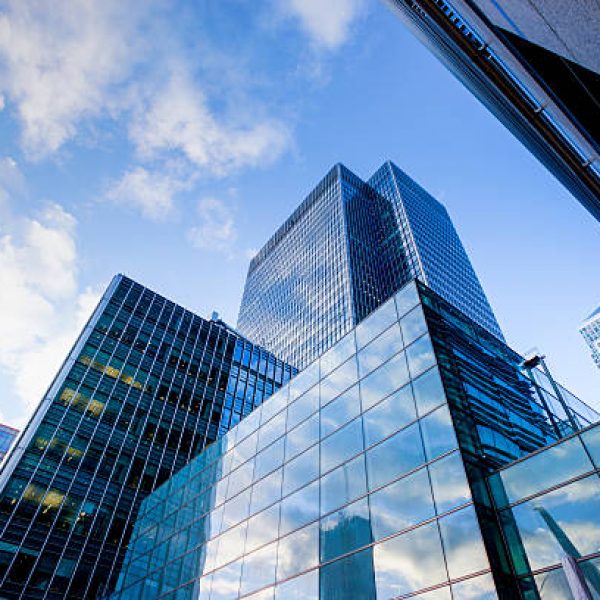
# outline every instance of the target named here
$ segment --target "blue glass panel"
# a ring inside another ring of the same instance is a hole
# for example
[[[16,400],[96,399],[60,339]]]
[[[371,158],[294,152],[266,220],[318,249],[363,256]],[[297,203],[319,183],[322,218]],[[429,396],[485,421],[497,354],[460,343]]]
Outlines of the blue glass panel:
[[[320,482],[321,488],[321,514],[325,514],[336,508],[345,504],[366,493],[367,489],[366,478],[365,459],[363,454],[353,460],[343,465],[321,478]]]
[[[447,576],[441,542],[437,522],[433,522],[401,535],[390,539],[374,546],[375,572],[378,598],[391,598],[442,583],[447,580]]]
[[[282,474],[282,469],[279,469],[266,477],[254,484],[252,488],[251,501],[251,513],[257,512],[281,498]]]
[[[583,433],[581,437],[582,437],[583,441],[595,464],[596,468],[600,469],[600,426],[596,426],[591,429]]]
[[[321,411],[321,436],[322,438],[336,430],[347,423],[360,413],[361,408],[359,390],[358,385],[355,385],[340,396],[325,406]]]
[[[418,424],[414,424],[403,430],[366,452],[369,489],[372,490],[387,483],[403,474],[421,465],[425,460]]]
[[[404,342],[407,346],[410,344],[422,335],[427,332],[427,326],[422,308],[419,306],[415,308],[401,319],[401,326]]]
[[[279,540],[277,575],[277,580],[282,580],[309,569],[317,565],[319,561],[318,551],[319,545],[319,528],[317,523],[315,523],[284,537]]]
[[[216,550],[214,566],[217,568],[237,558],[242,555],[243,551],[246,534],[246,521],[223,533],[217,540],[218,544]]]
[[[270,444],[285,433],[286,427],[286,412],[284,411],[273,418],[259,429],[259,436],[257,448],[257,452]]]
[[[371,523],[369,517],[369,507],[367,498],[363,498],[338,510],[321,519],[320,528],[320,534],[321,562],[333,559],[366,545],[372,541]]]
[[[251,491],[249,488],[227,501],[224,506],[223,521],[223,530],[224,530],[239,522],[247,517],[250,506],[250,495]],[[174,557],[179,554],[173,553]]]
[[[246,554],[276,539],[278,537],[280,505],[276,504],[250,518],[248,521],[245,549]]]
[[[427,334],[406,348],[406,352],[410,374],[413,379],[435,364],[435,357],[431,341],[428,335]]]
[[[363,441],[363,434],[361,418],[359,417],[334,433],[321,442],[321,452],[320,456],[321,472],[323,473],[337,466],[363,450],[364,446]]]
[[[232,472],[227,491],[227,497],[230,498],[238,494],[243,489],[249,486],[252,482],[254,467],[254,460],[250,460],[245,463],[234,471]]]
[[[334,369],[351,357],[355,353],[356,349],[354,336],[354,332],[351,332],[336,344],[321,357],[321,376],[324,377]]]
[[[434,516],[435,513],[428,475],[426,469],[422,469],[370,495],[371,518],[374,536],[376,540],[393,534]]]
[[[388,395],[405,385],[409,380],[405,354],[401,352],[385,364],[362,380],[360,384],[363,410],[366,410]]]
[[[376,338],[360,351],[357,356],[359,372],[359,376],[363,377],[378,367],[400,351],[403,347],[402,335],[398,324],[394,323],[391,327]]]
[[[347,389],[356,383],[357,379],[357,366],[356,359],[352,357],[342,365],[332,372],[325,378],[321,380],[320,386],[321,406],[323,406]]]
[[[320,568],[320,600],[374,600],[378,597],[376,593],[373,560],[373,549],[369,548],[328,564]]]
[[[427,460],[431,460],[436,457],[457,447],[457,441],[451,417],[446,404],[425,417],[420,421]]]
[[[231,598],[232,594],[236,594],[239,587],[241,574],[242,560],[238,560],[214,572],[211,577],[212,581],[210,598],[213,600],[226,600]],[[204,597],[208,598],[208,595]]]
[[[456,452],[429,465],[429,470],[437,512],[441,513],[456,507],[467,502],[471,499],[470,491],[460,453]]]
[[[400,318],[414,307],[419,304],[420,301],[416,285],[415,283],[411,282],[403,287],[395,296],[397,311]]]
[[[284,455],[284,438],[280,438],[275,442],[256,455],[255,463],[254,480],[256,481],[272,471],[280,467],[283,461]]]
[[[283,500],[281,504],[281,514],[280,535],[284,535],[289,532],[306,524],[315,519],[319,516],[319,482],[317,481],[292,494]]]
[[[245,594],[274,583],[275,579],[276,559],[277,543],[275,542],[244,557],[243,562],[240,593]]]
[[[286,448],[285,455],[286,461],[302,452],[319,440],[319,413],[312,416],[287,434],[286,439]]]
[[[378,404],[363,414],[363,419],[366,443],[369,446],[380,441],[416,419],[416,415],[414,402],[410,385],[407,385]]]
[[[258,438],[258,434],[255,432],[247,437],[234,448],[231,454],[232,458],[231,463],[231,468],[235,469],[238,466],[250,459],[256,452]]]
[[[390,299],[360,323],[356,328],[356,336],[358,348],[362,348],[377,336],[389,327],[393,323],[397,321],[397,314],[393,298]]]
[[[413,390],[417,407],[417,413],[421,416],[440,405],[446,401],[444,390],[438,369],[434,368],[425,373],[412,381]]]
[[[305,574],[278,585],[275,589],[275,596],[276,600],[319,600],[319,570],[315,569]]]
[[[303,370],[291,380],[289,384],[290,391],[289,402],[293,401],[312,387],[319,381],[319,365],[317,360]]]
[[[452,591],[454,600],[497,600],[498,596],[496,590],[493,578],[491,574],[486,574],[452,585]],[[544,600],[549,600],[544,597]],[[560,598],[564,598],[562,595]]]
[[[283,495],[287,495],[318,477],[319,473],[319,447],[315,446],[293,459],[284,466]]]
[[[302,421],[318,410],[319,406],[319,387],[317,384],[288,407],[288,414],[287,427],[289,431]]]

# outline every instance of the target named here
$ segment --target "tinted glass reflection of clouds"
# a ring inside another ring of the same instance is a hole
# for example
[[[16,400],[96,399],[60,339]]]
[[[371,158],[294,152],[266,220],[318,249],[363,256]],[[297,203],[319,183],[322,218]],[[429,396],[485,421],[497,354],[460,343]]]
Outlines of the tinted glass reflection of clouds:
[[[410,386],[405,387],[393,394],[365,413],[363,419],[366,442],[367,446],[374,444],[395,432],[416,419],[414,402]]]

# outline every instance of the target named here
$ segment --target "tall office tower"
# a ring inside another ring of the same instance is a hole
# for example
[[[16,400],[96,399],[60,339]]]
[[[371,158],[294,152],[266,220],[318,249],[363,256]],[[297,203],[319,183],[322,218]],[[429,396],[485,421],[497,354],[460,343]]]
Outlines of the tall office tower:
[[[596,365],[600,368],[600,306],[590,315],[587,318],[582,324],[579,330],[591,350],[592,357]]]
[[[340,164],[334,167],[251,261],[239,314],[237,327],[243,335],[264,346],[289,363],[302,368],[326,350],[405,283],[416,276],[502,340],[502,334],[479,282],[445,208],[392,163],[388,162],[366,183]]]
[[[18,430],[7,425],[0,424],[0,461],[4,459],[9,450],[17,436],[19,432]]]
[[[294,370],[245,340],[220,321],[207,321],[119,274],[113,280],[16,445],[3,464],[0,474],[0,598],[93,598],[112,589],[127,546],[138,507],[145,496],[179,469],[288,379]]]
[[[596,1],[572,0],[564,4],[542,0],[454,0],[388,0],[405,22],[432,50],[444,63],[558,178],[596,219],[600,219],[600,56],[598,40],[600,36],[600,7]]]
[[[269,600],[381,600],[412,598],[444,600],[511,600],[597,598],[574,593],[585,586],[599,593],[600,425],[593,426],[600,416],[557,384],[538,357],[526,361],[497,338],[420,283],[410,282],[203,454],[146,498],[140,510],[113,600],[207,598],[214,600],[238,598]]]

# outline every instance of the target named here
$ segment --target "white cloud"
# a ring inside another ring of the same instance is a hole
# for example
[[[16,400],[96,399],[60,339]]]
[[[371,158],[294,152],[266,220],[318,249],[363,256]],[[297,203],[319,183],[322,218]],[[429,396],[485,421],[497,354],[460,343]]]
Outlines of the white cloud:
[[[237,238],[237,232],[234,221],[233,215],[223,202],[215,198],[203,198],[198,203],[197,210],[199,218],[199,224],[188,229],[188,239],[194,247],[223,253],[231,255],[233,245]]]
[[[365,10],[365,0],[328,0],[324,2],[320,0],[277,0],[277,4],[284,15],[298,20],[301,26],[316,45],[328,49],[333,49],[339,47],[348,39],[352,26]]]

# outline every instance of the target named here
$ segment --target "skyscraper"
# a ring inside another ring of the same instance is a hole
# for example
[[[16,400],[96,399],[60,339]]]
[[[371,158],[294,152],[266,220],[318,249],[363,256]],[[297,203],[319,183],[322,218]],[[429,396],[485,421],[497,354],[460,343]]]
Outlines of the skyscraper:
[[[7,425],[0,424],[0,461],[4,459],[5,456],[8,452],[19,432],[18,430]]]
[[[579,330],[587,344],[590,348],[593,360],[598,368],[600,368],[600,307],[587,317],[587,318],[582,324]]]
[[[342,165],[336,165],[317,186],[251,261],[239,314],[237,327],[242,334],[262,345],[300,369],[322,353],[409,280],[416,277],[458,306],[477,322],[502,340],[502,334],[480,284],[445,208],[397,167],[388,161],[366,183]]]
[[[127,546],[138,507],[146,495],[181,468],[291,377],[295,370],[246,340],[220,321],[207,321],[120,274],[113,280],[0,472],[0,597],[5,598],[92,598],[112,588]]]
[[[506,600],[547,598],[570,598],[564,579],[562,556],[567,552],[584,585],[598,586],[600,486],[600,425],[593,426],[600,416],[557,384],[532,360],[526,361],[497,338],[419,282],[410,282],[243,421],[143,501],[113,600],[176,598],[291,600],[388,600],[395,598]]]
[[[454,0],[388,0],[405,22],[432,50],[444,63],[558,178],[596,219],[600,219],[600,54],[598,41],[600,37],[600,8],[597,3],[577,0],[562,4],[543,0]]]

